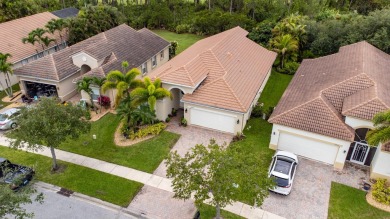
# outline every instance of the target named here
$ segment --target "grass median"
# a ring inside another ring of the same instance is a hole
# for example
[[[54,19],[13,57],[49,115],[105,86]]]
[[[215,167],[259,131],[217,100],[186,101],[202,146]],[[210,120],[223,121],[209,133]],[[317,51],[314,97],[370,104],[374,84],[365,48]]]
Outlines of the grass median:
[[[6,147],[0,146],[0,156],[9,159],[11,162],[27,166],[34,167],[36,173],[34,179],[58,186],[112,203],[120,206],[127,207],[131,201],[141,188],[143,184],[95,170],[77,165],[61,161],[57,161],[60,166],[60,170],[56,173],[51,173],[51,165],[52,159],[48,157],[27,152],[14,150]]]

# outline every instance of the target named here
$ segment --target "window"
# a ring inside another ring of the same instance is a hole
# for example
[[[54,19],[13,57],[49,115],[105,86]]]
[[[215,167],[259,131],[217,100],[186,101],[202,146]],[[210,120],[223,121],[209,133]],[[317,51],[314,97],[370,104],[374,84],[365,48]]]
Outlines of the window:
[[[164,58],[164,51],[161,51],[160,54],[160,60],[163,60]]]
[[[23,60],[22,61],[22,65],[24,65],[28,63],[28,58]]]
[[[91,94],[93,101],[97,101],[99,96],[99,88],[91,87],[92,91],[92,96]]]
[[[157,64],[157,60],[156,55],[152,57],[152,67],[155,67]]]
[[[147,63],[145,63],[147,62],[143,63],[141,67],[142,69],[142,74],[146,74],[147,72]]]

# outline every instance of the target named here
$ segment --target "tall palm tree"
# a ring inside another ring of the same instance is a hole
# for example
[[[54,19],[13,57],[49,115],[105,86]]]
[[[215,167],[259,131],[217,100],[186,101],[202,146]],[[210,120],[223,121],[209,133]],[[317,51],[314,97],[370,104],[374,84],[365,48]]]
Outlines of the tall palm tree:
[[[42,46],[43,51],[44,49],[44,45],[47,49],[48,48],[51,42],[55,41],[55,39],[50,38],[47,36],[43,37],[41,37],[40,40],[42,44],[41,44]]]
[[[380,143],[385,143],[390,141],[390,110],[387,110],[389,111],[379,113],[374,116],[373,121],[375,128],[376,129],[371,130],[368,132],[366,137],[370,145],[377,145]]]
[[[6,54],[0,53],[0,72],[2,72],[6,77],[5,81],[7,87],[4,89],[8,96],[12,98],[13,94],[11,82],[9,76],[9,74],[13,74],[12,63],[8,62],[8,58],[13,57],[8,53],[4,53]],[[3,88],[2,84],[1,85]]]
[[[278,53],[278,54],[280,58],[280,66],[283,70],[285,60],[289,55],[296,56],[296,52],[297,52],[299,47],[298,42],[298,41],[289,34],[285,34],[287,35],[282,35],[274,37],[270,42],[270,45],[272,49],[273,50]]]
[[[63,42],[62,33],[62,32],[66,25],[66,22],[62,19],[52,19],[44,26],[46,27],[48,32],[54,35],[56,31],[57,31],[60,37],[61,43]]]
[[[140,71],[136,68],[133,68],[126,73],[123,73],[118,70],[111,71],[107,76],[107,81],[103,84],[102,89],[103,93],[104,93],[109,89],[117,89],[117,93],[115,99],[115,107],[119,106],[120,101],[125,97],[131,96],[130,95],[130,89],[136,88],[137,87],[142,84],[143,84],[141,80],[135,78],[140,75]],[[122,63],[122,67],[125,71],[126,70],[128,66],[128,62],[124,62]]]
[[[102,88],[105,82],[106,82],[106,78],[105,77],[101,78],[95,76],[93,77],[92,78],[92,83],[97,86],[98,86],[99,90],[99,105],[101,106],[101,98],[103,91],[102,93]],[[100,107],[100,111],[101,113],[101,109],[102,107]]]
[[[77,84],[77,91],[79,92],[83,91],[87,93],[90,97],[91,106],[94,110],[95,106],[94,105],[92,96],[93,92],[90,86],[92,81],[92,78],[90,77],[83,77],[83,79],[78,81]]]
[[[34,46],[35,47],[35,43],[39,43],[39,41],[33,34],[29,33],[27,37],[23,38],[22,37],[22,41],[24,44],[28,43]],[[37,49],[35,48],[37,54],[38,53],[39,53]]]
[[[172,96],[171,92],[161,87],[161,79],[156,79],[153,83],[148,76],[144,78],[144,83],[142,87],[135,88],[131,93],[135,100],[134,101],[136,105],[139,105],[146,102],[148,103],[151,111],[154,112],[155,108],[156,101],[159,99],[162,99],[166,97],[170,97],[172,100]]]

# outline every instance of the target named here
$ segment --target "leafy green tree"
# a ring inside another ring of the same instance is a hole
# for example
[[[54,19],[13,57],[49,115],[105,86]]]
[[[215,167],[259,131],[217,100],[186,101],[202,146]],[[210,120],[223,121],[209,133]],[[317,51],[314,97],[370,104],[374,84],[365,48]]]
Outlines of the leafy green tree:
[[[372,145],[376,146],[380,143],[384,144],[390,141],[390,110],[387,110],[389,111],[379,113],[374,116],[373,121],[375,129],[371,130],[367,133],[367,139],[369,144]]]
[[[119,104],[122,99],[122,98],[130,96],[130,89],[136,88],[144,83],[140,80],[135,78],[142,73],[136,68],[134,68],[125,73],[123,73],[118,70],[111,71],[107,76],[107,80],[102,87],[102,91],[105,93],[108,89],[117,89],[117,91],[115,99],[115,106],[119,106]],[[128,67],[128,63],[123,61],[122,66],[124,72],[126,71]]]
[[[163,99],[163,98],[168,97],[172,99],[172,95],[170,91],[167,90],[161,86],[161,80],[157,78],[154,82],[151,81],[149,77],[145,77],[142,85],[143,86],[135,88],[132,92],[131,90],[131,94],[134,98],[134,102],[136,105],[140,105],[147,102],[149,106],[151,111],[155,111],[156,100]]]
[[[206,146],[198,144],[194,147],[182,157],[176,151],[169,154],[166,164],[168,168],[167,171],[167,176],[173,179],[172,184],[175,198],[184,199],[190,199],[192,195],[195,200],[195,204],[198,206],[207,200],[212,205],[216,207],[216,218],[220,219],[220,209],[235,201],[244,199],[254,205],[260,206],[268,194],[268,190],[274,186],[273,180],[268,177],[267,168],[264,168],[264,164],[261,158],[257,155],[253,153],[246,153],[239,145],[221,146],[216,144],[215,140],[210,140],[210,144]]]
[[[20,189],[16,192],[10,189],[8,185],[4,184],[0,184],[0,218],[6,218],[6,216],[13,216],[20,219],[27,218],[34,218],[34,213],[28,213],[22,206],[26,204],[30,204],[34,201],[43,204],[43,194],[41,193],[37,194],[37,190],[32,187],[30,182],[30,184]]]
[[[83,91],[89,95],[91,104],[91,108],[94,109],[95,109],[95,105],[94,104],[92,94],[93,96],[93,91],[91,87],[92,81],[93,83],[93,78],[85,76],[86,77],[83,77],[81,81],[80,79],[77,83],[77,91],[79,92]]]
[[[133,113],[136,108],[133,103],[132,97],[129,95],[124,97],[123,97],[116,109],[117,114],[122,118],[126,119],[126,124],[128,129],[129,129],[135,126],[135,122],[133,119]]]
[[[274,37],[270,42],[271,49],[278,53],[280,60],[279,65],[280,63],[280,68],[283,69],[286,58],[290,58],[293,59],[297,56],[298,48],[298,41],[291,36],[290,34],[285,34],[287,35],[281,35]]]
[[[3,54],[4,53],[0,53],[0,72],[4,74],[5,75],[4,79],[5,77],[6,86],[8,86],[4,89],[3,85],[0,83],[0,84],[3,88],[3,89],[7,94],[10,98],[11,97],[13,96],[13,92],[10,77],[9,79],[9,74],[13,74],[13,72],[12,63],[8,62],[8,58],[12,57],[9,53]]]
[[[74,106],[71,104],[60,104],[57,100],[50,98],[41,98],[40,102],[33,107],[28,107],[22,108],[18,117],[18,127],[10,132],[12,138],[10,144],[11,147],[16,148],[22,148],[26,147],[29,150],[39,150],[44,148],[46,144],[50,149],[53,160],[52,169],[56,170],[58,167],[56,159],[55,150],[61,143],[68,139],[77,139],[80,134],[87,133],[90,129],[90,123],[84,119],[85,111],[79,106]]]
[[[105,83],[107,79],[104,77],[102,78],[94,76],[93,78],[92,76],[92,83],[97,86],[98,86],[99,90],[99,104],[100,106],[102,105],[101,101],[101,97],[103,92],[102,93],[102,88]],[[101,112],[101,108],[103,107],[100,107],[100,112]]]

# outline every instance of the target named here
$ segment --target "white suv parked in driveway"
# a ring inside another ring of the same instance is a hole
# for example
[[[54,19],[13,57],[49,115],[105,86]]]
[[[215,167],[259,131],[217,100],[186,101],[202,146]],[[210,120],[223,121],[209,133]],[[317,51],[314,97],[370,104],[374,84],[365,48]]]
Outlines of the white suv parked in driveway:
[[[269,172],[268,176],[274,178],[276,183],[275,188],[271,189],[271,191],[284,195],[290,194],[298,163],[298,159],[296,155],[292,153],[284,151],[277,151],[273,157],[271,164],[269,168]]]

